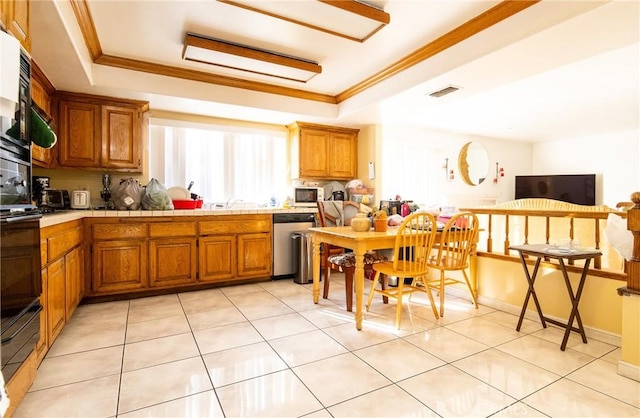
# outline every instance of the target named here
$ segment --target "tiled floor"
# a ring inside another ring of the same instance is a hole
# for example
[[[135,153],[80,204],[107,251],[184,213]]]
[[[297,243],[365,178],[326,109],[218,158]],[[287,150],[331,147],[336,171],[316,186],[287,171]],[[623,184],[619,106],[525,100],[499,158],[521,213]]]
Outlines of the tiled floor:
[[[40,366],[36,380],[14,417],[283,417],[289,416],[332,417],[468,416],[523,417],[640,417],[640,383],[616,375],[620,348],[591,338],[586,346],[573,334],[564,353],[559,348],[562,333],[556,328],[542,329],[536,322],[525,320],[522,333],[515,332],[516,316],[482,306],[477,311],[466,301],[448,296],[445,317],[435,322],[430,308],[417,294],[406,308],[400,332],[394,328],[395,305],[376,301],[365,317],[363,331],[355,331],[353,315],[344,310],[344,283],[334,274],[330,299],[313,305],[310,285],[298,285],[286,280],[116,302],[80,306]]]

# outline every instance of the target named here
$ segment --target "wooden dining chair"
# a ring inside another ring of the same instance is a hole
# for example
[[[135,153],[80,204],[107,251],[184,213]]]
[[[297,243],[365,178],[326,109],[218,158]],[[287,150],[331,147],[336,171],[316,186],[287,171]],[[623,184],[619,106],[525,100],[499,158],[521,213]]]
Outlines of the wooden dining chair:
[[[354,286],[353,279],[355,271],[355,256],[352,252],[348,252],[342,247],[334,246],[322,243],[321,248],[322,255],[321,264],[324,274],[323,298],[328,299],[330,283],[331,270],[336,270],[344,273],[345,279],[345,302],[347,311],[352,312],[353,308],[353,298]],[[372,264],[387,261],[386,257],[376,252],[370,252],[365,254],[364,259],[365,277],[370,274]],[[328,223],[332,222],[334,226],[340,223],[338,220],[325,212],[323,202],[318,201],[318,219],[321,227],[329,226]],[[355,202],[345,201],[342,205],[346,204],[357,205]],[[341,201],[333,201],[333,204]]]
[[[478,216],[470,212],[459,212],[450,218],[444,227],[436,244],[437,253],[428,259],[428,268],[440,270],[439,278],[429,281],[428,285],[439,292],[440,317],[444,316],[445,286],[462,283],[466,285],[476,309],[478,308],[477,300],[466,271],[469,266],[469,259],[477,240],[479,228]],[[462,278],[450,276],[450,272],[462,272]]]
[[[400,329],[402,314],[403,297],[418,292],[423,292],[427,294],[435,317],[438,318],[438,314],[431,290],[428,284],[427,275],[429,271],[427,263],[431,253],[437,232],[436,227],[437,223],[433,215],[423,212],[416,212],[404,218],[398,229],[395,241],[393,261],[378,263],[373,265],[375,275],[370,290],[366,307],[368,312],[375,293],[397,300],[396,317],[396,327]],[[398,284],[396,288],[386,288],[381,282],[381,289],[376,288],[379,276],[383,274],[387,277],[392,275],[398,277]],[[405,284],[405,278],[412,278],[412,284]]]

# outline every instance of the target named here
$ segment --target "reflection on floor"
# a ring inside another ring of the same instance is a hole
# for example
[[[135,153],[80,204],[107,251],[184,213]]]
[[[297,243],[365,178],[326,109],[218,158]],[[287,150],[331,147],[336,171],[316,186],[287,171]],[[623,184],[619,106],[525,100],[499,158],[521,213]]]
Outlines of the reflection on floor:
[[[405,310],[400,332],[394,328],[395,305],[375,300],[360,332],[355,329],[353,315],[344,310],[344,286],[339,275],[334,275],[330,298],[316,305],[312,303],[311,285],[300,285],[284,280],[125,301],[80,306],[40,366],[35,382],[14,417],[278,417],[293,416],[334,417],[467,416],[640,417],[640,384],[616,374],[620,348],[592,338],[585,345],[573,334],[565,352],[559,350],[562,333],[558,328],[542,329],[538,323],[526,320],[521,332],[515,332],[517,316],[482,306],[476,311],[468,301],[448,296],[445,318],[435,321],[427,300],[415,295]]]

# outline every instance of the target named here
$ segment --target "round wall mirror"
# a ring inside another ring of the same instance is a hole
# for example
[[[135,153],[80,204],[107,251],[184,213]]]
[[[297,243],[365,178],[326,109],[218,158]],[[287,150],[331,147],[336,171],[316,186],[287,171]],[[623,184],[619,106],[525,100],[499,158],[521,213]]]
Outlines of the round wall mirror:
[[[462,177],[467,184],[475,186],[481,184],[487,177],[489,170],[489,162],[488,155],[485,149],[481,144],[474,142],[469,142],[464,145],[460,152],[458,162],[459,169]]]

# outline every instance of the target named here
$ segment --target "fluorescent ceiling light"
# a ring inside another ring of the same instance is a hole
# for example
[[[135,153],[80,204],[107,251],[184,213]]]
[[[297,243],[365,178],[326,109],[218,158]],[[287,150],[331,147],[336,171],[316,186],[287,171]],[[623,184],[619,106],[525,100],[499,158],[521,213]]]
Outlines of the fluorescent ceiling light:
[[[210,64],[222,67],[301,82],[305,82],[322,71],[322,67],[315,62],[260,49],[190,33],[185,36],[182,58],[186,60]]]
[[[360,1],[352,0],[340,0],[336,1],[326,0],[293,2],[283,1],[246,0],[218,0],[218,1],[304,26],[355,41],[363,42],[391,21],[389,14],[378,8]]]

